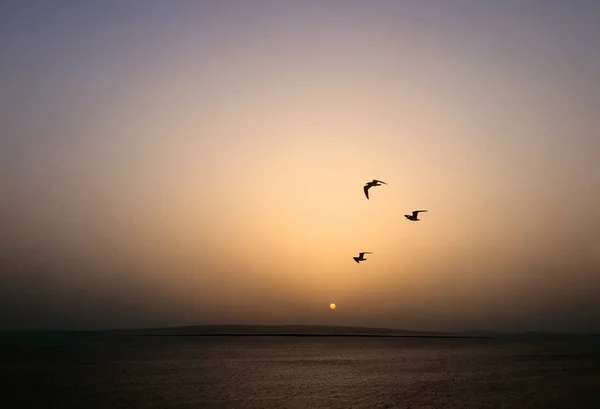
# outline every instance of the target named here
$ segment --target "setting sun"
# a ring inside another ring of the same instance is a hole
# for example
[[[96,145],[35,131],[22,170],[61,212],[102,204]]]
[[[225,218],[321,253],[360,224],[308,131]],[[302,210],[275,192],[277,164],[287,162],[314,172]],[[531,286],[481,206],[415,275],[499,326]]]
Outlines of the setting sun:
[[[336,305],[335,303],[331,303],[329,307],[330,307],[331,310],[335,310],[336,306]]]

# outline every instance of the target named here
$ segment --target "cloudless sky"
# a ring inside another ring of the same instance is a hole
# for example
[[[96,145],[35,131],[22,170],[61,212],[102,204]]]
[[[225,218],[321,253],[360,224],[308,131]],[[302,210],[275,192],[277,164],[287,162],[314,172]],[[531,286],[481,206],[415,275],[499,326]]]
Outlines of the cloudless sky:
[[[27,1],[2,1],[0,13],[0,329],[105,328],[225,323],[358,325],[446,331],[476,329],[502,330],[600,331],[600,30],[600,5],[593,1],[398,1],[181,1]],[[371,189],[371,201],[363,196],[362,185],[375,177],[389,184]],[[429,209],[416,224],[403,217],[414,209]],[[364,264],[351,260],[359,251],[373,251]]]

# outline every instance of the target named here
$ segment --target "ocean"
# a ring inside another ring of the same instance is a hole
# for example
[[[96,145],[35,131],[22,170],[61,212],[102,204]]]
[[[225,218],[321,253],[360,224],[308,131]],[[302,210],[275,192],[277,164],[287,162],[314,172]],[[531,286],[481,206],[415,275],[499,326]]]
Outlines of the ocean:
[[[551,408],[555,409],[600,408],[600,336],[506,337],[491,339],[458,339],[295,337],[100,337],[90,336],[3,341],[0,345],[0,384],[5,408],[238,408],[242,409],[263,408],[412,408],[446,409],[455,408],[503,408],[510,409]]]

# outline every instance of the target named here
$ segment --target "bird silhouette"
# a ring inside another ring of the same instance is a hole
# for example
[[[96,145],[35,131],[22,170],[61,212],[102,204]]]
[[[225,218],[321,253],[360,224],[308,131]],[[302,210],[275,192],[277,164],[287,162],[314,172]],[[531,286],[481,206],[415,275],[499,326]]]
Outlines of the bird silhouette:
[[[382,184],[387,184],[387,183],[382,181],[373,179],[371,182],[367,182],[364,187],[364,192],[367,199],[369,199],[369,195],[368,191],[371,187],[375,186],[379,186]]]
[[[358,257],[353,257],[354,261],[357,263],[359,263],[361,261],[365,261],[366,259],[365,257],[364,259],[364,254],[372,254],[372,252],[360,252]]]
[[[423,212],[427,212],[427,210],[416,210],[412,212],[412,215],[404,215],[408,220],[413,221],[420,221],[420,219],[418,217],[418,213]]]

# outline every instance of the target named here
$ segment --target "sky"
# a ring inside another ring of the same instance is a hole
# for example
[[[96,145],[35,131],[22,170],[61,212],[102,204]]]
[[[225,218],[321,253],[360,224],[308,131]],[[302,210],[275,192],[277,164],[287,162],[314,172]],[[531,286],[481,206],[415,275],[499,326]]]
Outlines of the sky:
[[[329,324],[441,331],[466,330],[600,332],[600,127],[600,4],[594,1],[541,0],[489,2],[475,0],[203,1],[180,0],[78,1],[9,0],[0,6],[0,329],[95,329],[208,324]],[[371,189],[369,201],[363,195],[363,185],[374,178],[389,184]],[[428,209],[417,223],[403,218],[414,209]],[[358,265],[351,258],[362,251],[374,252]]]

